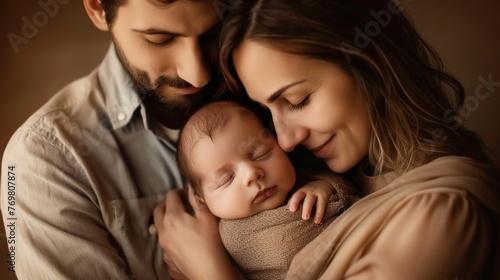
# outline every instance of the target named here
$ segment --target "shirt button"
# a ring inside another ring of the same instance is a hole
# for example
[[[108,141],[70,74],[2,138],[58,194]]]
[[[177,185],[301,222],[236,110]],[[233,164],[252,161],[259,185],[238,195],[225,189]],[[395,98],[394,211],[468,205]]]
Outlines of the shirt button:
[[[126,114],[122,112],[120,112],[117,116],[118,120],[120,121],[124,121],[126,118]]]

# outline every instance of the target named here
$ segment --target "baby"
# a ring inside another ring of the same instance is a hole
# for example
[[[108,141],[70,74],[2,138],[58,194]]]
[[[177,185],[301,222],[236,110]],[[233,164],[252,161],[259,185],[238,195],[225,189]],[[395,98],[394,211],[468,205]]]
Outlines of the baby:
[[[250,109],[234,102],[222,101],[208,104],[196,112],[187,122],[180,134],[178,148],[178,162],[184,177],[193,188],[196,196],[207,205],[208,209],[216,216],[220,218],[219,228],[222,240],[228,252],[248,279],[283,279],[294,255],[325,228],[351,201],[347,194],[350,188],[344,180],[333,175],[326,181],[314,181],[303,186],[296,186],[296,173],[286,153],[282,151],[270,131],[264,127],[258,116]],[[314,213],[314,224],[307,221]],[[302,213],[296,212],[302,204]]]

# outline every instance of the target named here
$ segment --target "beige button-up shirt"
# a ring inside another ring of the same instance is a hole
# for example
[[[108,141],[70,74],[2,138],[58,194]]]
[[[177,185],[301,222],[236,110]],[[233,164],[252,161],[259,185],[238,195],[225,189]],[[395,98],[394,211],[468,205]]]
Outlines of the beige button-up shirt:
[[[112,46],[101,65],[88,76],[74,82],[59,92],[46,104],[28,119],[13,135],[5,151],[2,162],[1,193],[1,212],[6,225],[10,224],[12,228],[6,228],[8,240],[12,240],[9,251],[14,254],[10,265],[16,272],[19,279],[83,279],[87,280],[142,279],[169,279],[157,238],[147,233],[153,210],[168,190],[181,187],[183,183],[175,159],[176,148],[170,142],[161,137],[162,133],[154,129],[155,123],[149,116],[138,95],[134,90],[132,80],[121,65]]]

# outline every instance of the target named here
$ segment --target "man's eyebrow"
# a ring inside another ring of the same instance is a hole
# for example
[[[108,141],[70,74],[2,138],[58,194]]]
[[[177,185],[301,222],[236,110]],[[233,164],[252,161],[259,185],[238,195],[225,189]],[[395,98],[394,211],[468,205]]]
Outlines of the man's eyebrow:
[[[271,103],[278,99],[285,91],[294,86],[305,82],[308,80],[306,79],[305,79],[287,85],[281,88],[272,94],[267,100],[268,103]]]
[[[146,29],[130,29],[134,32],[143,34],[148,35],[166,35],[184,37],[188,37],[188,35],[167,30],[158,28],[148,28]],[[218,31],[218,30],[221,26],[222,25],[218,23],[216,24],[210,27],[210,28],[202,33],[202,34],[206,34],[214,31]]]
[[[186,36],[186,35],[170,31],[156,28],[150,28],[142,30],[140,29],[130,29],[133,31],[137,33],[139,33],[149,35],[163,35],[182,36]]]

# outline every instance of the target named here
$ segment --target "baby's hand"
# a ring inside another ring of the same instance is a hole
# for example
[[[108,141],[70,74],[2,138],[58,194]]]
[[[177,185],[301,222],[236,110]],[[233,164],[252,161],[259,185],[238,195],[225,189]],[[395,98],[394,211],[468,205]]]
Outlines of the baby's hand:
[[[316,209],[315,212],[314,223],[319,224],[321,223],[325,212],[326,206],[330,196],[333,194],[332,189],[329,183],[319,180],[311,181],[300,188],[293,194],[288,203],[290,211],[295,212],[298,208],[301,202],[303,201],[302,219],[309,220],[314,205]]]

